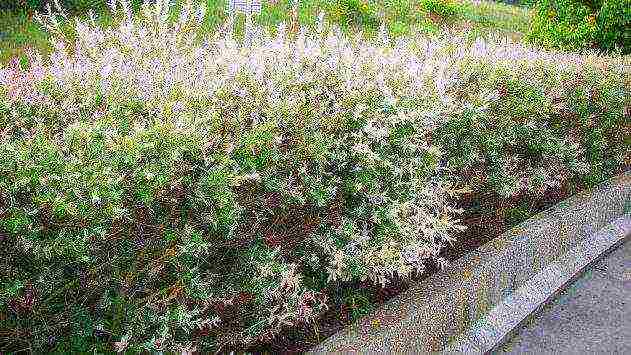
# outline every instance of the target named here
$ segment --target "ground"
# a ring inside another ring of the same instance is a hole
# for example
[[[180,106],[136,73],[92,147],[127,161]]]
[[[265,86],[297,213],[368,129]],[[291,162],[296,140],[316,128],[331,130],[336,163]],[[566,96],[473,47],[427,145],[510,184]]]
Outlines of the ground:
[[[536,314],[515,336],[500,349],[498,353],[520,354],[525,353],[545,354],[549,353],[562,354],[579,353],[602,354],[626,354],[631,353],[631,315],[631,240],[624,244],[593,266],[587,272],[540,312]]]

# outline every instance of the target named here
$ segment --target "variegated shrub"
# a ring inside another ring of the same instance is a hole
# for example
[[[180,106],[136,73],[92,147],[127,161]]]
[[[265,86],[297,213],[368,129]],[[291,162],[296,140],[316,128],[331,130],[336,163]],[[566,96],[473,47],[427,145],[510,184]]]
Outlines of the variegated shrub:
[[[0,231],[9,254],[2,262],[2,311],[9,314],[0,327],[21,334],[14,342],[28,341],[36,350],[102,350],[113,344],[119,349],[185,349],[216,350],[231,346],[241,347],[270,339],[284,327],[312,320],[327,307],[326,288],[337,282],[365,279],[384,285],[392,275],[406,277],[423,270],[428,260],[444,263],[438,254],[459,227],[448,199],[450,188],[439,168],[440,152],[425,141],[435,122],[445,88],[433,85],[436,76],[446,77],[445,61],[415,56],[414,51],[348,40],[335,30],[327,35],[302,33],[291,39],[281,26],[274,36],[249,28],[249,47],[232,39],[229,32],[201,42],[193,34],[204,13],[187,6],[177,23],[166,22],[167,5],[161,0],[156,6],[145,6],[141,19],[133,19],[125,2],[118,26],[108,29],[76,21],[77,39],[57,38],[50,63],[34,54],[26,71],[13,64],[1,72]],[[53,34],[57,31],[55,14],[41,19]]]
[[[405,278],[424,270],[428,263],[446,264],[440,253],[461,229],[453,199],[467,182],[475,192],[487,187],[503,197],[555,187],[559,179],[588,176],[596,164],[587,152],[587,128],[599,127],[602,131],[594,154],[601,153],[619,167],[625,156],[621,141],[605,134],[624,124],[629,84],[628,59],[547,53],[501,41],[467,43],[464,37],[412,37],[392,42],[383,30],[378,39],[348,38],[335,29],[290,33],[281,26],[272,34],[258,28],[247,28],[244,40],[235,41],[230,30],[218,31],[213,39],[194,36],[204,17],[203,10],[187,6],[175,23],[167,22],[167,2],[159,0],[133,19],[125,0],[119,3],[118,21],[112,29],[76,21],[76,38],[64,38],[53,14],[40,19],[57,38],[50,59],[32,53],[27,70],[14,63],[0,70],[0,246],[6,255],[0,262],[0,345],[10,349],[30,348],[36,351],[183,350],[214,351],[246,347],[272,340],[284,328],[315,320],[333,301],[335,287],[350,281],[367,280],[384,286],[393,276]],[[600,110],[588,126],[567,126],[573,111],[593,113],[594,106]],[[600,100],[587,104],[572,89],[597,88]],[[579,84],[572,81],[577,72],[585,77]]]

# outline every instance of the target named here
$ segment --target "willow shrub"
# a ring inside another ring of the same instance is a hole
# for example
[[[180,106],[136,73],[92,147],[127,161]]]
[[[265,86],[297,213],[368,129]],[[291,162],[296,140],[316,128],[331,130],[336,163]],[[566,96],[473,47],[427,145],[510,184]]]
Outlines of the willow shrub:
[[[213,38],[195,38],[204,11],[187,6],[177,22],[166,23],[166,4],[160,0],[157,7],[145,6],[138,19],[117,11],[115,25],[107,29],[77,20],[75,38],[66,39],[51,16],[41,19],[55,36],[53,54],[46,60],[33,53],[27,70],[14,63],[0,71],[0,244],[0,350],[30,348],[37,351],[180,350],[214,351],[251,346],[270,341],[285,328],[313,321],[339,298],[338,287],[364,279],[384,286],[394,277],[407,278],[424,270],[429,263],[446,264],[440,253],[462,227],[455,217],[459,211],[450,202],[466,182],[476,192],[489,190],[503,198],[515,197],[522,187],[535,191],[553,190],[561,179],[586,178],[605,164],[619,166],[626,156],[619,128],[628,109],[629,65],[621,59],[547,53],[506,42],[466,42],[465,37],[411,37],[392,43],[383,30],[377,39],[349,38],[336,29],[288,34],[282,25],[273,36],[258,28],[246,28],[244,40],[235,41],[230,30],[217,32]]]
[[[460,86],[455,91],[462,108],[450,112],[443,123],[433,132],[434,142],[441,147],[451,169],[456,170],[458,179],[474,187],[475,192],[485,194],[490,192],[503,199],[513,199],[527,195],[538,199],[550,191],[568,188],[575,189],[581,186],[592,186],[603,181],[631,162],[629,147],[629,122],[631,111],[631,74],[628,57],[605,57],[593,54],[585,55],[540,51],[521,45],[507,45],[500,43],[487,43],[478,39],[468,50],[468,58],[460,74]]]
[[[424,117],[434,111],[438,95],[431,85],[435,72],[431,64],[423,77],[410,70],[401,52],[364,42],[352,43],[335,29],[329,35],[303,34],[291,40],[281,26],[274,36],[248,29],[249,46],[242,46],[225,33],[201,43],[193,36],[204,14],[188,6],[175,24],[164,21],[168,5],[160,7],[145,6],[138,20],[117,12],[118,24],[110,30],[77,21],[75,39],[67,41],[56,27],[53,15],[41,19],[57,37],[49,63],[33,55],[27,72],[14,65],[2,70],[0,89],[0,231],[2,247],[0,305],[2,334],[20,334],[6,340],[14,350],[28,344],[39,351],[79,351],[183,349],[216,350],[231,346],[242,347],[270,339],[284,327],[311,321],[327,307],[327,288],[339,282],[364,279],[385,285],[392,276],[407,277],[424,269],[427,261],[442,263],[439,252],[460,226],[453,218],[455,210],[448,202],[449,185],[439,167],[440,152],[425,139],[431,127]]]

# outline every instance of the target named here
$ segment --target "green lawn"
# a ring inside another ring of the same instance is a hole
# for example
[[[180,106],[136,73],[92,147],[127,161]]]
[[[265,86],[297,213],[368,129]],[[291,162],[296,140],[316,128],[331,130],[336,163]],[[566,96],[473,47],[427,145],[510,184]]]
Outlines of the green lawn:
[[[416,31],[427,32],[436,32],[446,29],[458,31],[468,31],[474,36],[484,36],[490,33],[500,33],[518,40],[528,28],[530,9],[493,2],[483,1],[479,2],[440,0],[379,0],[374,2],[359,14],[351,8],[338,5],[345,1],[349,3],[356,1],[361,4],[361,0],[303,0],[298,14],[301,25],[313,26],[319,13],[324,10],[329,18],[341,25],[345,31],[353,32],[361,29],[368,37],[376,32],[377,26],[373,19],[385,18],[390,33],[395,36],[405,35]],[[51,50],[48,33],[28,14],[0,10],[0,63],[6,63],[13,57],[23,55],[28,48],[35,48],[46,54]],[[290,8],[289,1],[282,0],[272,7],[265,1],[261,15],[255,20],[264,26],[275,27],[279,22],[289,20]],[[226,0],[195,0],[206,2],[207,12],[202,32],[211,33],[225,17]],[[98,22],[107,26],[113,22],[108,12],[98,11],[96,15]],[[439,12],[446,8],[452,12],[442,16],[428,12],[427,7],[434,8]],[[177,0],[171,17],[175,19],[182,0]],[[66,23],[64,27],[68,34],[74,32],[71,23]],[[87,19],[87,14],[78,14],[80,18]]]
[[[520,39],[522,35],[527,32],[530,23],[531,9],[523,7],[488,1],[482,1],[477,4],[470,6],[470,11],[466,12],[464,16],[473,26],[474,31],[482,32],[482,34],[490,32],[500,32],[514,39]]]

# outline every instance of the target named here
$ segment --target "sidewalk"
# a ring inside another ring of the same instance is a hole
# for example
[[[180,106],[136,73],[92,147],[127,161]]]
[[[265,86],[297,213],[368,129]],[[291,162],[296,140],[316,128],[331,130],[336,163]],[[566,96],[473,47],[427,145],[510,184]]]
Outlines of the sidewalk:
[[[517,335],[500,347],[497,353],[526,354],[631,354],[631,241],[627,241],[593,266],[574,283],[524,325]]]

